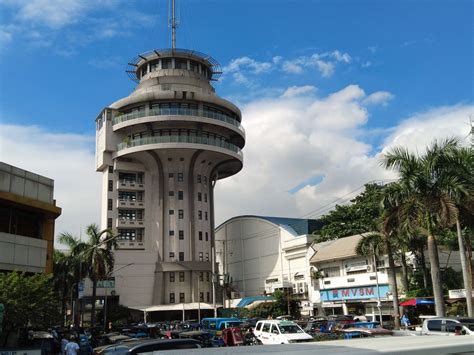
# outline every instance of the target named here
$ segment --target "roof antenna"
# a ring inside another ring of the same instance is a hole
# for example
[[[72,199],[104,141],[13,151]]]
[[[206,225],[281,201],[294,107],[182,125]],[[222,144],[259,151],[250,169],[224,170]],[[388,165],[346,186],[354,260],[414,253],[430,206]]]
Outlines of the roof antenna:
[[[171,0],[172,2],[171,20],[169,24],[171,26],[172,30],[172,49],[175,49],[176,47],[176,33],[177,23],[175,13],[175,0]]]

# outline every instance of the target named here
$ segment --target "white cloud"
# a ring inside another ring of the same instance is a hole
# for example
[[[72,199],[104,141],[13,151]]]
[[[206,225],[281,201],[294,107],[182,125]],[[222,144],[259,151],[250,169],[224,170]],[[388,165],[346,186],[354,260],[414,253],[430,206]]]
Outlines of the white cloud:
[[[10,41],[14,38],[23,40],[29,46],[38,48],[51,47],[55,46],[54,52],[61,55],[66,52],[75,53],[70,47],[84,46],[94,41],[105,40],[116,37],[123,37],[130,36],[134,30],[149,27],[155,23],[156,16],[139,12],[131,8],[128,2],[121,0],[2,0],[0,4],[1,8],[6,14],[3,19],[5,25],[0,28],[0,39],[5,38]],[[8,27],[8,32],[4,29]]]
[[[247,78],[247,74],[252,74],[256,75],[270,72],[274,70],[278,70],[290,74],[301,74],[307,69],[316,68],[321,76],[327,78],[333,75],[338,64],[347,65],[352,62],[352,58],[348,53],[335,50],[331,52],[315,53],[311,55],[285,59],[281,56],[274,56],[271,61],[265,62],[261,62],[246,56],[241,57],[231,60],[229,64],[223,68],[224,72],[233,73],[239,72]],[[241,79],[239,75],[236,79]],[[241,84],[244,81],[240,80]],[[245,81],[246,85],[249,82]]]
[[[280,96],[283,98],[289,98],[298,96],[311,94],[315,92],[317,88],[311,85],[305,85],[303,86],[292,86],[285,90],[285,92]]]
[[[99,223],[100,203],[101,190],[100,185],[101,181],[100,174],[95,172],[95,157],[94,153],[95,137],[84,135],[64,133],[52,133],[35,126],[0,125],[0,161],[53,179],[55,184],[54,196],[58,206],[62,208],[62,214],[56,221],[55,235],[68,231],[78,236],[89,223]]]
[[[379,163],[382,153],[390,147],[402,144],[418,152],[434,139],[452,136],[464,137],[469,133],[468,116],[474,112],[474,106],[464,105],[433,109],[407,118],[385,132],[390,132],[381,148],[377,149],[364,142],[363,135],[353,135],[354,129],[370,132],[372,128],[365,128],[369,113],[362,102],[367,96],[359,86],[352,85],[323,98],[305,96],[260,100],[243,106],[243,123],[246,129],[247,143],[244,149],[244,169],[237,175],[218,182],[216,186],[216,221],[220,223],[236,215],[248,214],[302,217],[313,211],[320,211],[312,216],[327,213],[329,208],[324,206],[343,196],[351,199],[359,191],[349,194],[369,181],[391,180],[395,178],[395,174],[382,168]],[[314,176],[325,176],[321,182],[314,185],[308,184],[295,193],[289,193],[291,189]]]
[[[227,72],[232,73],[238,72],[244,69],[247,69],[256,74],[261,74],[259,73],[267,72],[272,69],[274,61],[270,62],[259,62],[246,56],[234,59],[227,66],[222,69]],[[275,57],[277,62],[279,61],[279,57]]]
[[[16,4],[18,8],[17,18],[23,22],[36,23],[55,29],[59,29],[67,25],[77,22],[93,3],[89,1],[77,0],[30,0],[24,1],[18,0]]]
[[[435,138],[454,136],[466,137],[469,132],[468,117],[474,110],[474,106],[463,105],[436,108],[408,117],[391,129],[381,148],[376,151],[358,135],[354,134],[354,130],[371,131],[365,125],[370,114],[363,102],[368,96],[358,85],[351,85],[324,97],[315,97],[309,85],[306,95],[279,97],[276,93],[273,98],[251,102],[241,107],[243,112],[243,123],[246,129],[247,143],[244,149],[244,168],[239,174],[217,182],[215,197],[216,224],[221,223],[232,216],[248,214],[302,217],[312,211],[327,212],[328,208],[323,206],[343,196],[354,197],[350,193],[369,181],[393,179],[395,174],[380,167],[379,162],[382,153],[389,147],[404,145],[415,151],[420,151]],[[78,235],[87,224],[99,221],[100,191],[101,176],[94,169],[94,137],[76,134],[51,133],[37,127],[2,125],[0,129],[0,160],[19,167],[47,176],[55,180],[55,197],[59,206],[63,208],[63,214],[57,221],[56,235],[66,230]],[[307,184],[296,192],[290,190],[315,176],[325,176],[319,184]],[[297,92],[298,87],[286,90]]]
[[[365,98],[363,102],[368,105],[372,105],[370,104],[376,105],[381,104],[379,105],[385,106],[389,103],[388,102],[394,98],[394,95],[389,92],[385,91],[377,91]]]
[[[285,72],[294,74],[298,74],[303,72],[303,68],[299,61],[295,60],[296,61],[286,61],[283,63],[282,70]]]

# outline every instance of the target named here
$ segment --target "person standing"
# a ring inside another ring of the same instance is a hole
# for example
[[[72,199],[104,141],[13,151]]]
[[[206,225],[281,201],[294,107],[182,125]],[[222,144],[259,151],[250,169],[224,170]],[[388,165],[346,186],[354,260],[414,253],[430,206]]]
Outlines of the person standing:
[[[62,339],[61,340],[61,353],[62,355],[66,355],[66,346],[69,342],[67,338],[67,336],[68,335],[64,334]]]
[[[71,336],[70,340],[67,344],[65,348],[66,355],[77,355],[79,350],[79,346],[74,336]]]
[[[409,326],[411,326],[410,320],[409,319],[405,312],[400,319],[401,325],[406,329],[408,329]]]

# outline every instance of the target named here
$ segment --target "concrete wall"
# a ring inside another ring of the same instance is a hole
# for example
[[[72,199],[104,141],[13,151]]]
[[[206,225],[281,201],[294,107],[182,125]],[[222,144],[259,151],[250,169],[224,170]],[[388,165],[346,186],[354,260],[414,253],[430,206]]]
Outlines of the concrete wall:
[[[45,272],[47,249],[48,242],[45,240],[37,239],[0,232],[0,269],[5,270],[15,270],[25,272]]]
[[[3,191],[44,202],[53,204],[53,199],[54,181],[50,179],[10,165],[0,162],[0,191]]]

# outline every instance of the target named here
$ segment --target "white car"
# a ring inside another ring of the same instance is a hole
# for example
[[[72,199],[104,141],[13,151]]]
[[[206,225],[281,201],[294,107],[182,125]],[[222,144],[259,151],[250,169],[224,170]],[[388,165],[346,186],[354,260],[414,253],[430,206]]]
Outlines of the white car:
[[[435,318],[425,319],[422,326],[421,335],[455,335],[455,328],[459,326],[461,329],[461,335],[474,335],[474,318],[465,318],[461,317],[457,318],[445,318],[437,317]]]
[[[262,320],[257,322],[254,333],[257,338],[264,344],[287,344],[292,343],[305,342],[313,340],[313,337],[305,332],[300,326],[293,322],[281,320]]]

